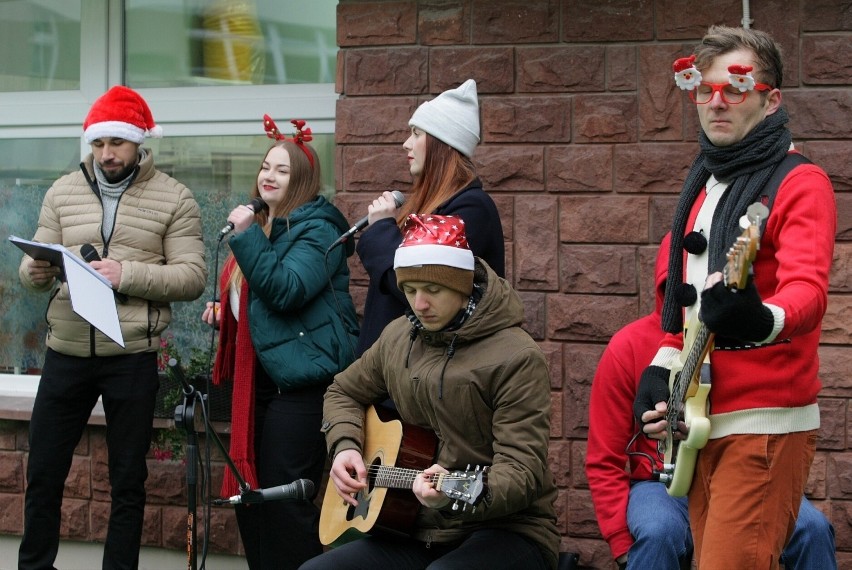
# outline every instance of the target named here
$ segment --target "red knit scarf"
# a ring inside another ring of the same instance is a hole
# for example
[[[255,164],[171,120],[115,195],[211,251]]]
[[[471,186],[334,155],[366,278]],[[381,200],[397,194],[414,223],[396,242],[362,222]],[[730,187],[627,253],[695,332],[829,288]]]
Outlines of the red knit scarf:
[[[255,354],[250,335],[247,312],[248,290],[247,282],[243,278],[239,299],[239,320],[235,319],[231,310],[227,287],[228,281],[236,265],[233,256],[225,263],[220,280],[221,294],[219,348],[216,355],[213,376],[214,385],[225,379],[233,380],[230,448],[229,454],[237,469],[251,489],[258,489],[254,452],[254,408]],[[226,465],[221,492],[221,497],[229,497],[240,494],[239,484],[231,470]]]

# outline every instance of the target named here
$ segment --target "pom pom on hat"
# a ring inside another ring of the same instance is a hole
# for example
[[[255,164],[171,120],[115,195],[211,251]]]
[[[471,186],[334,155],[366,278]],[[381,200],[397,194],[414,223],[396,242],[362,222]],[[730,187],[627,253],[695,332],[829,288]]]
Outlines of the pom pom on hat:
[[[474,257],[466,239],[464,221],[457,216],[424,215],[412,214],[407,218],[403,228],[404,238],[395,254],[394,263],[398,287],[407,281],[420,281],[438,284],[467,295],[471,294],[473,287]]]
[[[432,100],[422,103],[415,111],[409,122],[409,126],[420,129],[440,140],[470,158],[480,141],[480,127],[477,88],[474,79],[469,79],[457,88],[445,91]]]
[[[137,92],[121,85],[113,87],[95,101],[90,110],[83,125],[85,142],[91,143],[95,140],[105,137],[119,138],[139,144],[143,142],[146,136],[157,138],[162,137],[162,128],[154,122],[151,111],[146,102]]]

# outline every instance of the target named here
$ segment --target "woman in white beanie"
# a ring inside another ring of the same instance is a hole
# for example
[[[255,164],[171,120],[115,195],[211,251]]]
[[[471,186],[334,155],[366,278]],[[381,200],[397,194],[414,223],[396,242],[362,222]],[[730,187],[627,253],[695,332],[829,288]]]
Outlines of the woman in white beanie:
[[[409,197],[404,204],[398,207],[391,192],[385,192],[368,207],[369,227],[361,234],[356,250],[370,278],[357,352],[359,356],[372,345],[389,322],[404,313],[407,303],[397,286],[393,266],[394,252],[403,239],[401,228],[410,213],[429,213],[460,216],[466,221],[470,246],[475,255],[484,259],[500,277],[505,276],[504,242],[499,213],[493,200],[483,189],[472,161],[472,155],[481,138],[476,81],[469,79],[457,88],[445,91],[432,100],[419,105],[409,122],[411,133],[403,145],[414,181]]]

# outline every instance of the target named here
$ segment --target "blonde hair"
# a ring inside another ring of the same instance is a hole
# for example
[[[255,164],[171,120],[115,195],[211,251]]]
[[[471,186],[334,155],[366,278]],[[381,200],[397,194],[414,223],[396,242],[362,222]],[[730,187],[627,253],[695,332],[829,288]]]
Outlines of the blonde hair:
[[[315,150],[310,146],[304,143],[298,144],[290,140],[285,140],[276,143],[268,149],[258,169],[250,195],[251,199],[261,196],[257,184],[257,179],[262,168],[263,163],[271,150],[277,147],[283,147],[290,157],[290,176],[288,185],[281,203],[267,212],[264,208],[255,214],[255,221],[269,237],[272,218],[285,218],[289,229],[289,214],[298,207],[315,199],[319,194],[321,187],[321,175],[319,158]],[[242,284],[243,276],[240,266],[236,264],[222,293],[233,287],[240,288]],[[313,166],[309,160],[306,152],[310,153],[313,159]],[[229,253],[226,263],[233,257],[233,253]]]
[[[410,213],[432,213],[456,193],[470,184],[476,177],[475,168],[470,158],[463,155],[459,151],[427,133],[422,131],[426,138],[424,162],[422,171],[415,181],[412,189],[411,196],[400,209],[400,214],[397,220],[398,225],[401,229]]]

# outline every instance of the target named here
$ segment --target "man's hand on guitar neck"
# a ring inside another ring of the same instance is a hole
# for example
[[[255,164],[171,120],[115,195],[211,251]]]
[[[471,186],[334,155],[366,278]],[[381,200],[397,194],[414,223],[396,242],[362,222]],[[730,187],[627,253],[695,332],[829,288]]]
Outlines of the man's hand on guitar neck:
[[[647,436],[654,439],[661,439],[665,438],[667,403],[670,394],[668,382],[669,376],[669,370],[660,366],[650,365],[643,371],[634,402],[634,416]]]
[[[670,396],[669,383],[670,372],[667,368],[651,365],[644,370],[641,377],[634,402],[634,416],[636,420],[642,427],[643,432],[648,438],[662,440],[666,438],[668,423],[666,419],[668,408],[667,402]],[[684,439],[688,431],[688,427],[680,420],[674,435],[675,439]]]
[[[417,475],[413,483],[412,490],[420,503],[429,508],[438,509],[442,508],[449,504],[452,500],[447,495],[437,489],[436,481],[439,475],[448,473],[450,472],[436,463]]]
[[[354,506],[359,505],[354,495],[367,488],[368,474],[361,455],[359,451],[354,449],[347,449],[337,453],[334,458],[330,472],[330,478],[335,486],[338,495],[347,503]]]

